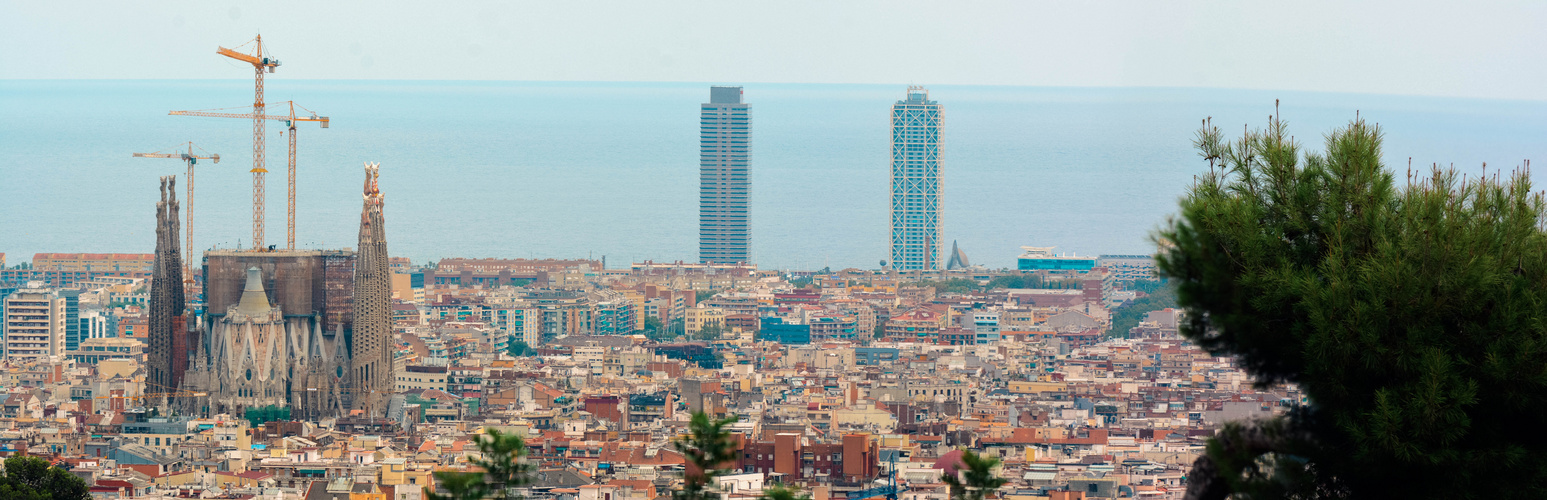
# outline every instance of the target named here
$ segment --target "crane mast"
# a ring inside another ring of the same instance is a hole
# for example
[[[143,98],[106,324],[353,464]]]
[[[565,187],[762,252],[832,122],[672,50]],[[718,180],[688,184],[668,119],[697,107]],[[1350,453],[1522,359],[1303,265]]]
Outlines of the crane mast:
[[[265,182],[266,167],[265,148],[265,121],[260,117],[266,113],[264,98],[264,67],[255,65],[255,98],[253,108],[254,166],[251,171],[254,175],[253,222],[253,239],[254,249],[261,250],[264,242]],[[261,34],[258,38],[258,53],[261,53]]]
[[[288,106],[288,115],[261,115],[225,112],[221,109],[189,111],[170,111],[169,115],[206,117],[253,119],[257,121],[281,121],[286,128],[281,134],[289,132],[288,143],[287,237],[286,248],[292,251],[295,247],[296,175],[296,163],[297,123],[302,122],[318,122],[321,128],[328,128],[330,121],[327,116],[320,116],[304,107],[296,105],[293,101],[276,102],[276,106]],[[296,111],[297,106],[311,114],[297,117]]]
[[[198,155],[194,150],[196,146],[191,142],[187,142],[187,153],[181,153],[175,152],[178,147],[182,149],[183,145],[179,145],[170,153],[155,152],[151,153],[133,153],[131,157],[156,158],[174,158],[183,160],[187,164],[186,181],[186,202],[187,208],[184,226],[186,236],[184,264],[186,268],[185,277],[185,283],[193,283],[192,261],[191,257],[194,247],[192,241],[192,220],[194,192],[195,167],[197,160],[204,159],[211,160],[215,163],[219,163],[221,157],[217,154]]]
[[[273,72],[280,62],[264,55],[261,34],[254,39],[255,45],[254,53],[250,55],[222,47],[217,47],[217,54],[252,64],[255,72],[255,96],[252,115],[253,123],[253,215],[253,239],[254,249],[262,250],[264,241],[265,185],[264,176],[267,172],[265,158],[265,122],[266,108],[264,100],[264,71]]]

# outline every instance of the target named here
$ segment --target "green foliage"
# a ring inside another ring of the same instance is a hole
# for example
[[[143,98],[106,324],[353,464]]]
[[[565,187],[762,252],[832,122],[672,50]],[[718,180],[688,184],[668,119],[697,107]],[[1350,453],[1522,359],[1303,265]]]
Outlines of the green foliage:
[[[720,326],[710,324],[712,325],[706,325],[699,329],[695,338],[702,340],[718,340],[724,331]]]
[[[1114,309],[1112,313],[1111,330],[1107,333],[1111,337],[1127,337],[1131,329],[1137,326],[1149,312],[1178,307],[1175,288],[1170,286],[1162,286],[1157,288],[1151,288],[1149,295],[1138,298]]]
[[[934,288],[937,295],[942,295],[948,293],[964,293],[980,291],[982,288],[977,281],[960,278],[946,280],[934,281],[927,281],[929,280],[908,283],[907,286],[923,287],[930,287]]]
[[[53,466],[46,460],[38,457],[22,456],[13,456],[4,460],[4,473],[0,477],[0,498],[20,500],[88,500],[92,499],[85,481],[66,470]]]
[[[811,500],[812,496],[808,493],[804,493],[797,487],[786,487],[778,485],[766,487],[759,496],[757,500]]]
[[[1122,288],[1147,294],[1153,294],[1163,290],[1169,290],[1174,291],[1174,289],[1168,281],[1160,280],[1134,280],[1130,281],[1122,281],[1118,283]]]
[[[525,357],[537,355],[537,351],[529,346],[525,341],[513,341],[508,348],[508,352],[511,356],[518,357]]]
[[[878,321],[874,329],[873,338],[877,339],[881,339],[886,336],[885,329],[885,321]]]
[[[1039,275],[1006,275],[993,278],[983,289],[989,290],[1000,289],[1070,289],[1079,288],[1080,282],[1072,280],[1045,280]]]
[[[720,292],[716,290],[703,290],[701,291],[696,291],[695,296],[695,302],[702,302],[711,298]]]
[[[1547,435],[1532,431],[1547,421],[1547,205],[1524,173],[1464,180],[1451,169],[1413,177],[1400,189],[1382,163],[1380,129],[1358,119],[1326,136],[1324,152],[1303,155],[1279,120],[1271,118],[1268,128],[1229,142],[1207,122],[1194,143],[1209,166],[1181,203],[1181,216],[1160,233],[1159,269],[1177,285],[1178,302],[1189,311],[1182,333],[1213,354],[1234,356],[1261,383],[1294,382],[1307,394],[1310,404],[1269,425],[1288,430],[1265,446],[1230,447],[1217,439],[1208,455],[1239,498],[1264,490],[1260,497],[1385,497],[1547,498]]]
[[[674,449],[683,455],[690,469],[685,475],[683,489],[672,493],[673,500],[720,500],[720,495],[714,485],[714,479],[725,473],[727,465],[733,465],[737,456],[735,439],[725,427],[738,420],[734,416],[720,420],[711,420],[704,412],[696,412],[691,416],[687,435],[673,442]]]
[[[678,336],[667,328],[657,316],[646,316],[643,321],[643,328],[637,332],[645,335],[648,339],[659,342],[666,342],[674,339]]]
[[[685,335],[685,322],[683,318],[676,318],[671,320],[667,330],[671,334],[672,338],[680,337]]]
[[[1007,483],[1006,479],[996,476],[993,469],[1001,463],[997,457],[980,455],[970,450],[963,450],[958,474],[942,474],[940,480],[948,486],[951,500],[980,500],[992,496],[997,496],[997,490]]]
[[[286,421],[291,419],[291,408],[269,405],[264,407],[248,408],[245,413],[245,417],[251,424],[255,428],[261,426],[263,423],[271,421]]]
[[[522,459],[527,453],[526,445],[519,435],[502,433],[495,429],[489,428],[486,435],[478,437],[476,441],[481,457],[471,459],[472,464],[483,469],[483,472],[453,472],[449,471],[433,472],[440,489],[445,490],[445,494],[436,493],[427,487],[423,489],[427,500],[515,500],[521,498],[517,490],[532,481],[532,466]]]
[[[797,277],[787,281],[796,289],[806,288],[812,285],[814,281],[814,277],[810,276],[805,276],[801,277]]]

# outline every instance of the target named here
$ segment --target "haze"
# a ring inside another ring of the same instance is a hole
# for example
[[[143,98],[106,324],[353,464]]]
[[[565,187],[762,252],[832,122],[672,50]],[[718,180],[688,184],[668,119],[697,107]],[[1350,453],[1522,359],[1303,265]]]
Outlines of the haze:
[[[283,64],[276,79],[353,79],[880,83],[1126,87],[1210,87],[1547,100],[1547,48],[1539,29],[1547,19],[1547,2],[1292,2],[936,2],[618,2],[293,2],[6,2],[0,2],[0,79],[122,79],[249,78],[251,69],[213,54],[216,45],[239,45],[260,31]]]

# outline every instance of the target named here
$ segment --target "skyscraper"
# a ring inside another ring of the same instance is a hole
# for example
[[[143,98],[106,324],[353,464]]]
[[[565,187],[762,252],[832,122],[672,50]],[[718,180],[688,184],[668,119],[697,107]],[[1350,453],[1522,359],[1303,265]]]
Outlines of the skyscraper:
[[[700,210],[700,261],[706,263],[727,263],[750,262],[750,227],[749,220],[751,129],[750,106],[742,101],[742,87],[711,87],[710,102],[701,105]]]
[[[906,100],[898,101],[892,108],[891,236],[890,247],[892,267],[897,270],[929,270],[938,268],[941,239],[940,213],[940,131],[941,108],[937,102],[928,99],[928,90],[921,87],[909,86]]]
[[[388,272],[388,256],[384,232],[383,199],[378,186],[378,164],[367,163],[364,190],[364,203],[359,231],[358,252],[355,262],[353,299],[354,303],[353,331],[350,343],[354,398],[353,408],[365,410],[372,416],[381,416],[385,412],[387,400],[393,390],[393,352],[395,348],[394,335],[391,328],[390,279]]]

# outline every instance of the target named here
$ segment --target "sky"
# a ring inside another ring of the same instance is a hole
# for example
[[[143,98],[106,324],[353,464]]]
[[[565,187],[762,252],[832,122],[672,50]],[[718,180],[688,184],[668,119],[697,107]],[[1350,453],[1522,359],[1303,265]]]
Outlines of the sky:
[[[1285,90],[1506,99],[1547,100],[1547,2],[1307,1],[1281,2],[1092,1],[1082,2],[994,1],[558,1],[374,2],[269,0],[261,2],[169,1],[145,2],[0,0],[0,79],[217,79],[250,77],[250,67],[213,54],[217,46],[239,46],[260,32],[286,79],[641,81],[736,83],[865,83],[1104,87],[1184,87]]]

